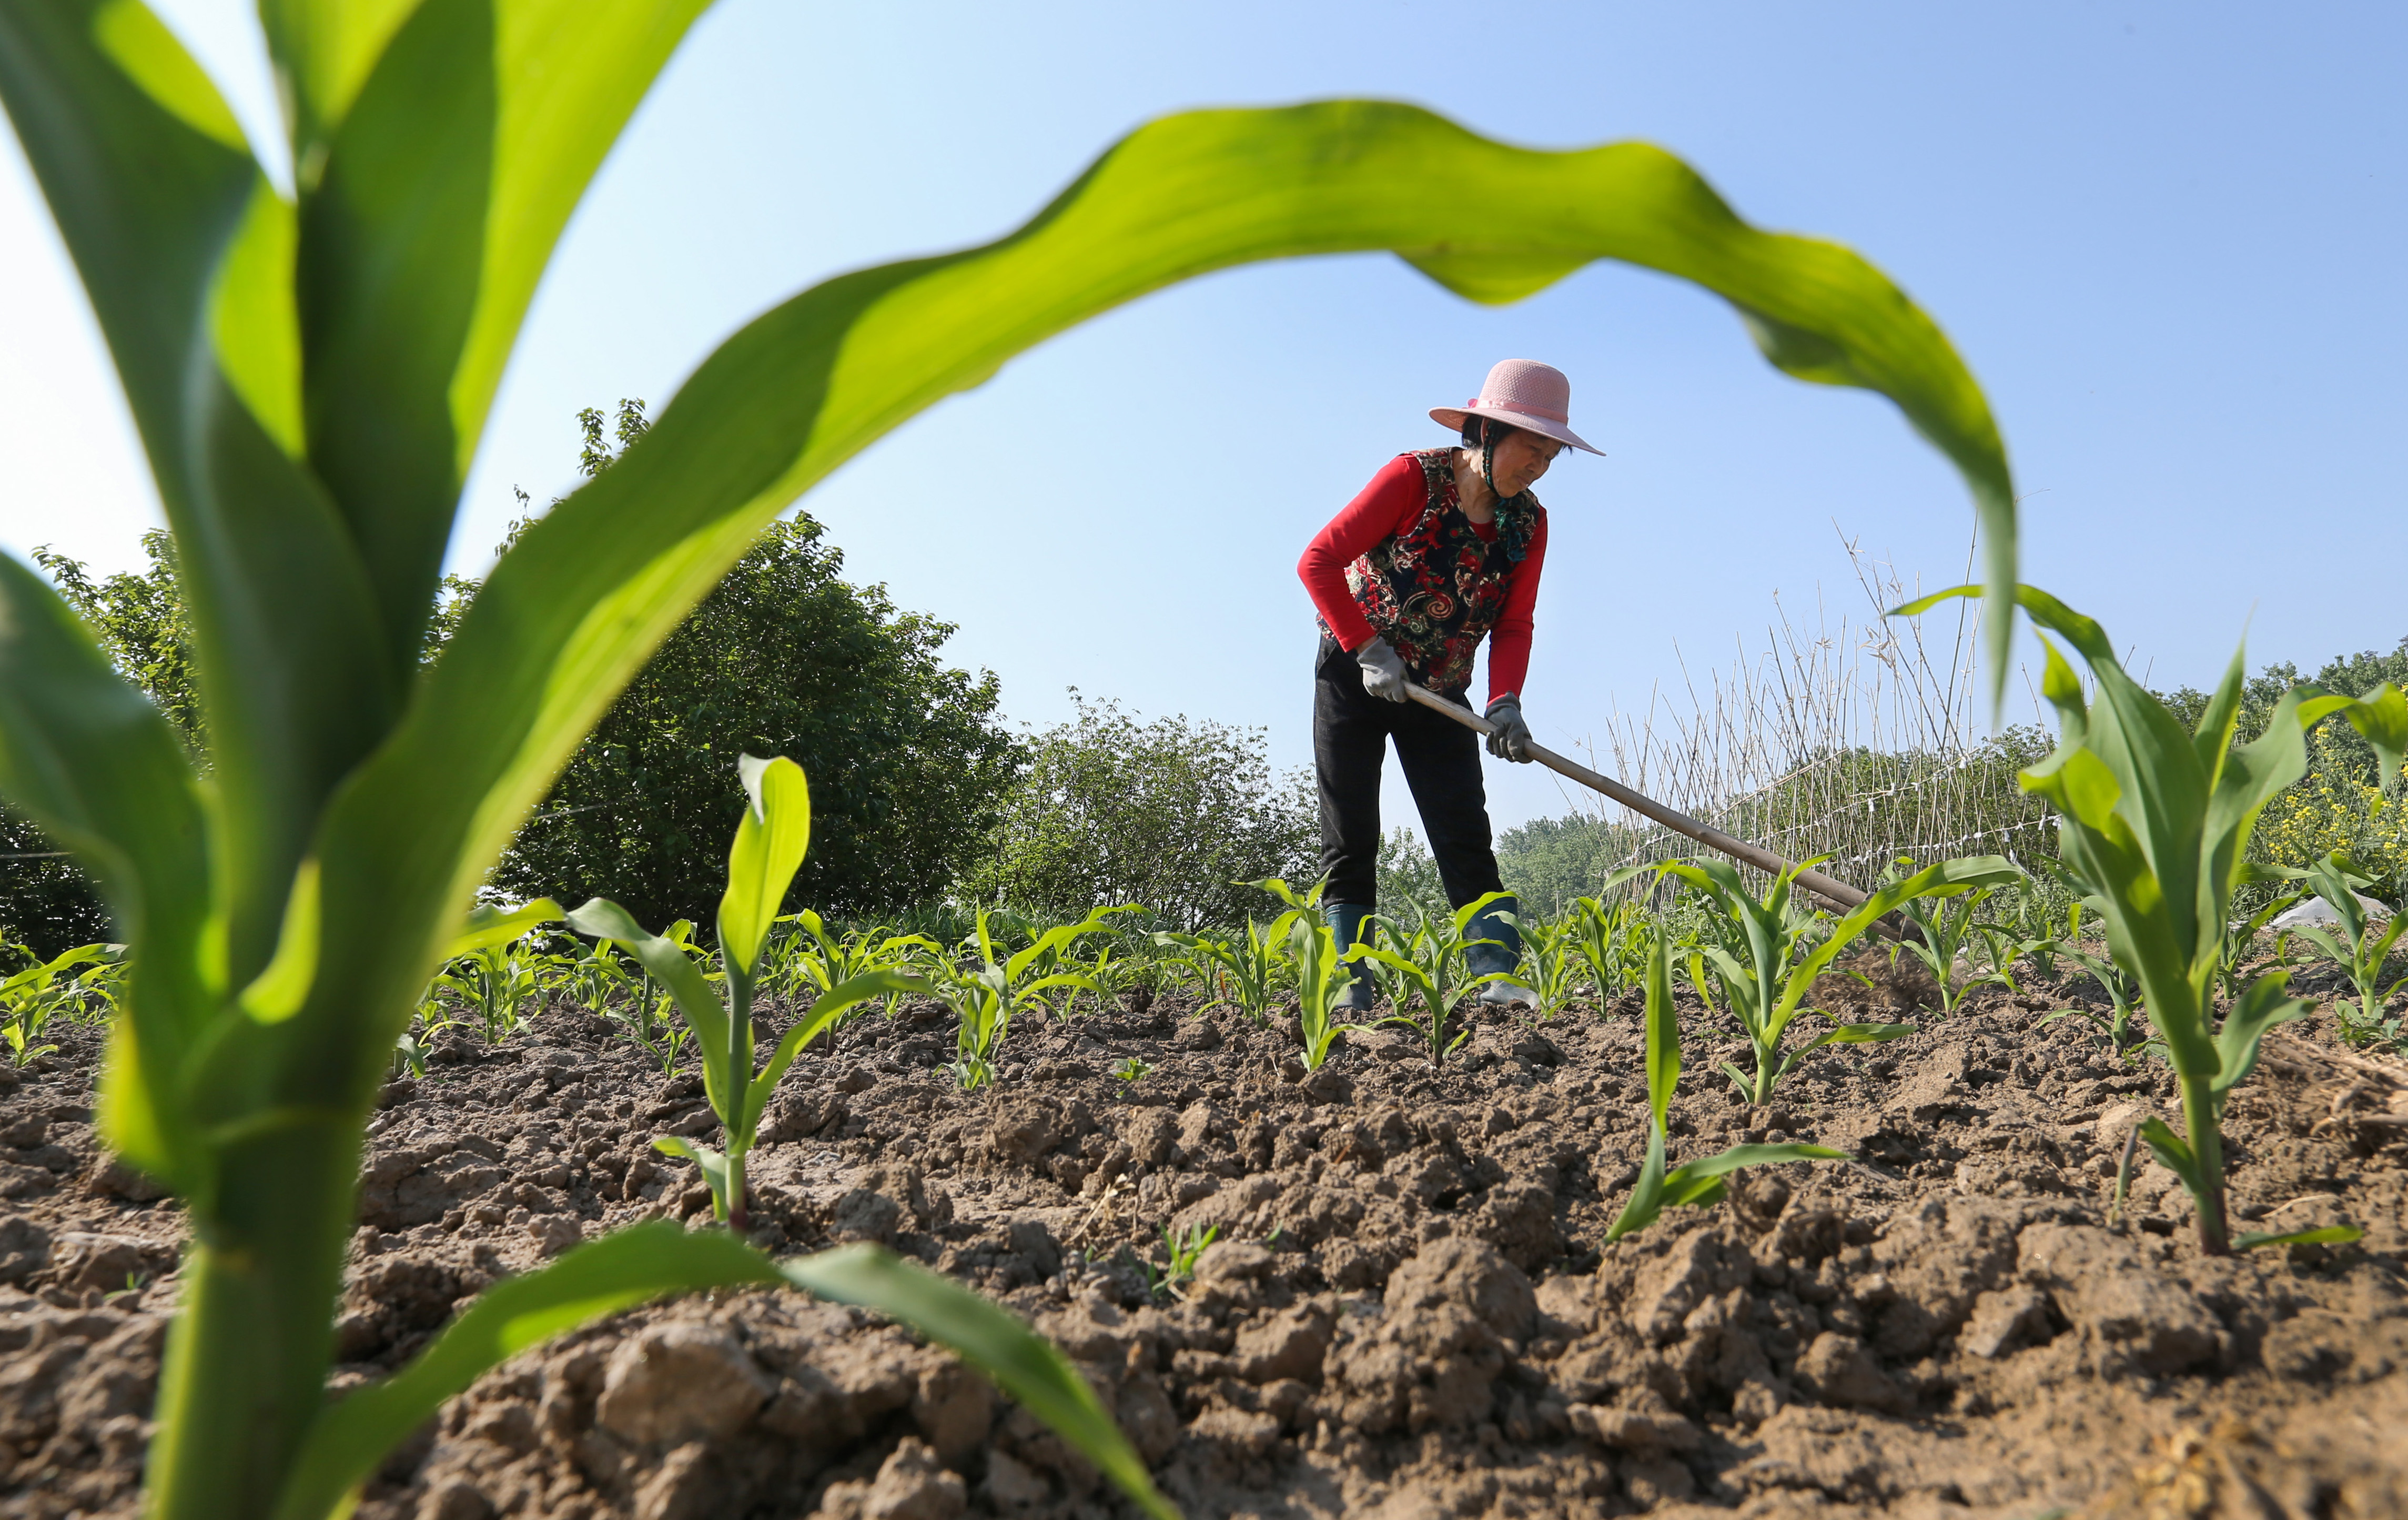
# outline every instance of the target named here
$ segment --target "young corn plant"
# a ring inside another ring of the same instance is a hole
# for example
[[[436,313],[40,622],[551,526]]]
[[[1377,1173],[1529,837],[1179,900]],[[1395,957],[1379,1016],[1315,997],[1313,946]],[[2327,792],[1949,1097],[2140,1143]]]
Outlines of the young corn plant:
[[[1981,985],[2007,984],[2002,968],[1995,966],[1987,972],[1958,975],[1958,967],[1980,932],[1973,916],[1989,894],[1988,888],[1979,888],[1946,897],[1919,898],[1901,903],[1898,911],[1912,929],[1892,946],[1892,961],[1900,954],[1911,955],[1927,967],[1938,989],[1942,1018],[1952,1016],[1967,994]]]
[[[1510,979],[1510,973],[1470,973],[1468,955],[1472,946],[1496,941],[1464,939],[1473,919],[1491,905],[1511,894],[1488,893],[1440,919],[1424,913],[1421,925],[1401,951],[1359,944],[1346,957],[1359,965],[1383,967],[1395,976],[1393,1000],[1398,1011],[1377,1021],[1376,1025],[1398,1025],[1417,1034],[1434,1066],[1470,1038],[1468,1026],[1449,1037],[1447,1033],[1455,1007],[1487,982]],[[1406,1011],[1408,997],[1419,1002],[1423,1013],[1418,1017]]]
[[[1569,917],[1523,925],[1519,913],[1500,913],[1521,932],[1523,942],[1522,978],[1536,995],[1534,1009],[1540,1018],[1547,1021],[1567,1007],[1580,990],[1584,963],[1578,945],[1574,921]]]
[[[1793,1050],[1783,1049],[1789,1025],[1800,1012],[1813,983],[1885,914],[1926,896],[1958,895],[2019,875],[2004,857],[1986,856],[1948,861],[1884,886],[1810,945],[1817,916],[1793,910],[1794,872],[1816,862],[1804,862],[1775,878],[1763,899],[1750,895],[1735,868],[1722,861],[1673,862],[1659,868],[1708,898],[1720,912],[1713,927],[1718,941],[1691,954],[1687,961],[1691,981],[1710,1008],[1718,1000],[1739,1019],[1754,1050],[1756,1068],[1752,1075],[1727,1061],[1722,1067],[1746,1102],[1769,1104],[1777,1083],[1809,1053],[1825,1045],[1885,1041],[1912,1032],[1913,1025],[1894,1023],[1837,1025]]]
[[[605,1019],[615,1018],[620,1008],[648,992],[648,978],[630,970],[616,943],[603,939],[587,943],[579,954],[562,957],[557,969],[556,989],[586,1013]]]
[[[1644,916],[1638,904],[1625,900],[1607,905],[1598,897],[1580,897],[1573,902],[1565,921],[1575,953],[1587,970],[1594,997],[1600,1011],[1611,999],[1639,985],[1644,977],[1645,952],[1638,947],[1645,938]],[[1609,881],[1609,888],[1633,874],[1627,868]]]
[[[973,935],[978,965],[967,969],[949,965],[942,968],[933,991],[953,1009],[957,1018],[956,1058],[947,1068],[963,1089],[973,1090],[992,1084],[996,1075],[996,1057],[1016,1012],[1033,1003],[1042,1007],[1049,993],[1059,988],[1094,991],[1094,984],[1080,972],[1049,970],[1057,956],[1082,938],[1110,928],[1107,910],[1079,923],[1042,930],[1025,949],[1000,957],[984,911],[978,915]]]
[[[717,990],[683,945],[646,931],[619,905],[597,897],[567,916],[568,925],[580,933],[623,944],[671,993],[693,1033],[701,1056],[707,1097],[723,1127],[724,1149],[715,1150],[677,1135],[655,1138],[654,1149],[695,1162],[711,1189],[715,1216],[740,1235],[750,1230],[745,1186],[745,1161],[757,1138],[759,1121],[778,1083],[808,1042],[858,1003],[892,993],[928,991],[927,982],[888,968],[862,972],[824,991],[782,1036],[766,1066],[755,1071],[754,1002],[765,945],[777,911],[808,849],[810,818],[808,782],[800,767],[788,758],[765,761],[745,754],[738,765],[747,801],[731,849],[727,877],[716,921],[722,980]]]
[[[882,928],[857,929],[838,938],[814,911],[806,910],[779,919],[778,924],[793,925],[793,933],[773,937],[771,953],[776,964],[763,979],[764,988],[796,1001],[812,1000],[863,975],[881,970],[910,970],[941,958],[942,948],[922,935],[892,933]],[[883,999],[887,1012],[891,1014],[900,993],[888,993]],[[853,1005],[839,1021],[839,1026],[856,1015],[862,1005]]]
[[[2229,1233],[2220,1119],[2228,1093],[2253,1069],[2265,1031],[2305,1011],[2286,992],[2287,968],[2260,975],[2217,1019],[2214,995],[2223,966],[2232,896],[2248,872],[2244,858],[2253,825],[2266,802],[2306,772],[2305,730],[2329,714],[2342,713],[2376,747],[2390,789],[2408,746],[2408,698],[2387,684],[2362,700],[2299,686],[2281,697],[2258,740],[2236,746],[2243,675],[2241,652],[2192,727],[2123,670],[2100,624],[2028,585],[2016,597],[2036,624],[2063,638],[2082,655],[2097,686],[2095,703],[2055,642],[2043,637],[2047,658],[2042,691],[2059,718],[2056,752],[2022,777],[2022,785],[2049,798],[2058,814],[2060,853],[2074,875],[2096,889],[2110,952],[2135,978],[2180,1086],[2185,1133],[2153,1118],[2142,1125],[2143,1140],[2193,1196],[2201,1251],[2211,1255],[2300,1237]],[[1959,586],[1899,609],[1908,616],[1976,589]]]
[[[1171,958],[1197,978],[1210,997],[1198,1012],[1216,1007],[1233,1007],[1260,1025],[1266,1023],[1289,972],[1278,935],[1295,916],[1293,911],[1274,922],[1274,929],[1268,933],[1259,922],[1249,919],[1242,940],[1216,939],[1203,935],[1170,932],[1157,934],[1155,941],[1167,951],[1178,952]]]
[[[1168,1223],[1160,1227],[1160,1236],[1167,1262],[1158,1271],[1151,1263],[1146,1266],[1151,1290],[1183,1298],[1183,1288],[1193,1281],[1197,1262],[1217,1238],[1220,1226],[1193,1226],[1175,1231]]]
[[[2408,982],[2408,973],[2385,985],[2381,979],[2387,958],[2408,926],[2408,915],[2395,911],[2389,916],[2387,928],[2377,934],[2357,889],[2371,883],[2337,853],[2329,853],[2309,868],[2306,880],[2314,893],[2332,910],[2338,921],[2330,929],[2304,925],[2290,931],[2345,971],[2356,993],[2355,1007],[2349,999],[2335,999],[2334,1011],[2345,1039],[2354,1045],[2398,1036],[2399,1023],[2395,1019],[2386,1032],[2384,1016],[2388,999]]]
[[[1181,280],[1273,257],[1388,250],[1458,294],[1504,303],[1609,257],[1694,281],[1730,302],[1769,360],[1794,377],[1885,394],[1964,475],[1982,516],[1990,582],[2014,584],[2014,486],[1987,402],[1938,326],[1877,269],[1842,247],[1751,227],[1683,162],[1642,143],[1555,153],[1499,145],[1408,105],[1348,101],[1177,115],[1139,127],[1024,226],[987,245],[843,274],[765,311],[698,364],[647,433],[511,543],[432,663],[423,658],[446,552],[492,401],[554,244],[608,151],[706,1],[281,0],[258,11],[283,106],[290,192],[264,171],[214,81],[141,0],[0,0],[0,96],[108,345],[173,537],[204,717],[199,754],[109,662],[63,597],[23,564],[0,562],[0,793],[92,872],[135,959],[96,1104],[107,1142],[183,1198],[194,1238],[162,1374],[145,1501],[157,1520],[238,1515],[320,1520],[446,1398],[511,1350],[653,1295],[775,1278],[881,1307],[971,1356],[1155,1513],[1169,1513],[1068,1365],[937,1280],[869,1251],[774,1266],[724,1232],[651,1227],[596,1242],[494,1288],[392,1379],[329,1398],[332,1330],[368,1117],[399,1035],[500,853],[624,685],[781,509],[890,430],[1059,331]],[[2008,622],[1992,622],[1994,678],[2003,684]],[[1482,183],[1480,198],[1421,194],[1429,183]]]
[[[1338,1019],[1336,1002],[1354,978],[1336,940],[1334,931],[1315,915],[1297,915],[1288,927],[1290,959],[1297,968],[1303,1064],[1309,1070],[1319,1071],[1339,1038],[1349,1028],[1359,1027]]]
[[[438,997],[449,999],[477,1022],[489,1044],[500,1044],[542,1010],[549,989],[545,973],[548,956],[520,948],[540,924],[559,918],[558,905],[545,899],[514,911],[514,938],[483,944],[452,961],[430,982],[430,991]],[[542,918],[521,920],[517,917],[540,908]]]
[[[2255,951],[2258,938],[2272,921],[2300,901],[2305,893],[2298,889],[2278,891],[2247,917],[2227,922],[2217,963],[2217,983],[2226,1000],[2236,1000],[2243,995],[2250,981],[2246,966]],[[2297,880],[2303,874],[2288,868],[2250,865],[2244,869],[2243,882]]]
[[[1727,1174],[1749,1166],[1821,1159],[1848,1159],[1845,1153],[1807,1143],[1747,1144],[1667,1170],[1668,1114],[1681,1069],[1678,1027],[1670,985],[1669,948],[1665,935],[1644,931],[1652,942],[1644,964],[1646,1066],[1651,1118],[1644,1161],[1631,1197],[1604,1237],[1609,1243],[1655,1222],[1666,1207],[1708,1207],[1726,1197]]]
[[[2100,984],[2110,1001],[2110,1013],[2103,1019],[2087,1010],[2069,1008],[2051,1013],[2042,1020],[2042,1027],[2068,1017],[2081,1017],[2106,1036],[2111,1051],[2120,1057],[2138,1059],[2140,1042],[2131,1029],[2137,991],[2129,976],[2110,958],[2102,958],[2068,940],[2061,950],[2066,958],[2091,974]]]
[[[124,946],[96,942],[71,949],[46,962],[37,961],[0,982],[0,1040],[5,1040],[10,1065],[21,1068],[56,1051],[57,1046],[36,1043],[51,1022],[63,1014],[72,1019],[83,1014],[97,997],[103,1009],[114,1005],[107,971],[121,962]],[[29,956],[33,954],[19,946],[6,946]]]
[[[2026,938],[2014,925],[1986,920],[1971,925],[1981,943],[1981,967],[1967,980],[1966,988],[1984,983],[1999,985],[2011,994],[2021,995],[2022,988],[2015,977],[2015,967],[2029,959],[2040,969],[2044,962],[2052,965],[2060,946],[2053,937]]]

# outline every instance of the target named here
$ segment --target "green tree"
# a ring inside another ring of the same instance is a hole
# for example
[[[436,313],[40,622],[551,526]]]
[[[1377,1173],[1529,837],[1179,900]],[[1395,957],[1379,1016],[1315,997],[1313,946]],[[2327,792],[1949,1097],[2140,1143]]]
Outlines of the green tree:
[[[1609,871],[1629,863],[1641,838],[1640,830],[1591,815],[1576,813],[1565,817],[1534,819],[1501,833],[1496,846],[1504,885],[1515,894],[1525,914],[1532,921],[1560,916],[1576,897],[1598,895]]]
[[[1016,743],[999,722],[997,678],[946,667],[939,653],[955,625],[896,608],[882,586],[856,587],[841,581],[842,557],[809,516],[773,523],[724,581],[667,639],[587,738],[495,871],[494,884],[511,897],[613,897],[643,923],[710,922],[724,879],[726,845],[744,802],[725,782],[739,753],[781,754],[798,761],[810,780],[812,840],[791,900],[843,914],[882,913],[937,898],[994,827],[1017,763]]]
[[[193,660],[191,628],[179,580],[173,536],[164,528],[146,531],[140,539],[150,565],[142,574],[121,572],[95,582],[84,564],[40,546],[32,555],[62,595],[84,620],[117,670],[150,698],[196,754],[203,749],[202,720]]]
[[[814,843],[796,885],[796,899],[836,913],[884,912],[938,897],[992,829],[1016,762],[1015,743],[999,720],[996,677],[946,667],[938,654],[956,625],[896,609],[882,586],[855,587],[841,580],[842,552],[823,542],[823,525],[806,516],[772,524],[725,580],[665,643],[588,738],[494,874],[493,887],[510,897],[610,896],[646,922],[711,922],[742,797],[725,784],[738,753],[791,755],[811,777]],[[144,536],[149,570],[95,581],[83,564],[42,549],[36,560],[96,634],[110,657],[200,753],[199,709],[172,537],[156,530]],[[107,921],[90,883],[29,825],[0,819],[0,861],[7,890],[0,924],[39,949],[98,939]],[[649,428],[644,401],[622,398],[612,418],[597,408],[581,409],[580,475],[598,477],[623,450]],[[430,661],[457,628],[480,582],[452,575],[428,628],[425,655]],[[532,512],[511,524],[496,558],[537,521]]]
[[[1182,930],[1239,924],[1266,904],[1263,895],[1236,883],[1274,876],[1305,882],[1318,876],[1318,825],[1308,778],[1273,778],[1263,731],[1169,716],[1142,724],[1111,700],[1090,702],[1072,691],[1076,717],[1035,737],[983,855],[961,881],[959,892],[971,902],[1057,916],[1080,916],[1097,907],[1133,902],[1155,911]]]

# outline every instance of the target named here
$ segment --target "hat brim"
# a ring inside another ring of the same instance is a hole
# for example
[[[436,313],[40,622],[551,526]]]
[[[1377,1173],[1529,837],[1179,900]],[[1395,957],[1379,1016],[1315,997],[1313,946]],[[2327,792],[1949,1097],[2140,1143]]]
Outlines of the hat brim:
[[[1532,415],[1476,405],[1469,409],[1454,408],[1432,409],[1428,413],[1434,422],[1459,434],[1468,419],[1476,415],[1489,418],[1517,428],[1549,437],[1560,443],[1603,457],[1604,451],[1595,448],[1562,423]]]

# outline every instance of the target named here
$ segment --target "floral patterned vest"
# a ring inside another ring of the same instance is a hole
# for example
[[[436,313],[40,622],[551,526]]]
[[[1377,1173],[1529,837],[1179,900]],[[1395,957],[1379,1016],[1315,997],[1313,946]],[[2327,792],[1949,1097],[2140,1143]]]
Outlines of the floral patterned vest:
[[[1413,680],[1441,695],[1459,701],[1469,685],[1476,650],[1504,610],[1512,577],[1544,516],[1544,509],[1528,491],[1497,505],[1494,541],[1484,540],[1459,507],[1451,447],[1412,452],[1426,481],[1426,506],[1416,523],[1370,549],[1346,567],[1347,585],[1369,623],[1398,653]]]

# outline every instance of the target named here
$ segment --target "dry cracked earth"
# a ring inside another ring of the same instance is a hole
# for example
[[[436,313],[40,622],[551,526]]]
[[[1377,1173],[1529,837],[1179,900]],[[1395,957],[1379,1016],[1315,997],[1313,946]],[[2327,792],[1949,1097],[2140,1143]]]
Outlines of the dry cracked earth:
[[[1992,995],[1895,1044],[1816,1052],[1768,1109],[1742,1105],[1711,1068],[1737,1041],[1693,1010],[1674,1157],[1784,1135],[1842,1147],[1857,1159],[1749,1171],[1719,1208],[1680,1211],[1617,1244],[1601,1240],[1638,1170],[1645,1111],[1635,1008],[1489,1021],[1440,1069],[1401,1039],[1359,1039],[1308,1078],[1286,1032],[1173,1000],[1014,1029],[1000,1087],[964,1095],[930,1070],[950,1054],[951,1027],[932,1005],[860,1022],[794,1067],[755,1158],[761,1242],[782,1252],[879,1240],[977,1286],[1035,1322],[1073,1356],[1188,1516],[2408,1516],[2408,1065],[2340,1048],[2321,1017],[2279,1033],[2229,1110],[2234,1211],[2252,1228],[2360,1224],[2362,1243],[2201,1257],[2182,1191],[2143,1155],[2126,1208],[2109,1223],[2115,1162],[2137,1118],[2173,1111],[2162,1068],[2116,1061],[2079,1021],[2041,1022],[2080,988]],[[368,1520],[1097,1517],[1135,1513],[1047,1431],[941,1354],[865,1313],[767,1289],[658,1303],[533,1350],[490,1373],[384,1465],[359,1511]],[[500,1047],[447,1037],[425,1080],[394,1083],[376,1118],[339,1325],[339,1387],[390,1371],[485,1285],[616,1226],[658,1215],[709,1218],[692,1169],[651,1153],[653,1135],[712,1131],[696,1077],[664,1077],[600,1022],[557,1009]],[[0,1516],[132,1515],[182,1231],[177,1205],[96,1149],[90,1118],[96,1039],[71,1030],[59,1055],[0,1084]],[[1219,1226],[1193,1281],[1158,1292],[1145,1275],[1164,1227]],[[1875,996],[1894,1014],[1919,993],[1890,982]],[[1111,1074],[1130,1054],[1154,1068],[1132,1087]]]

